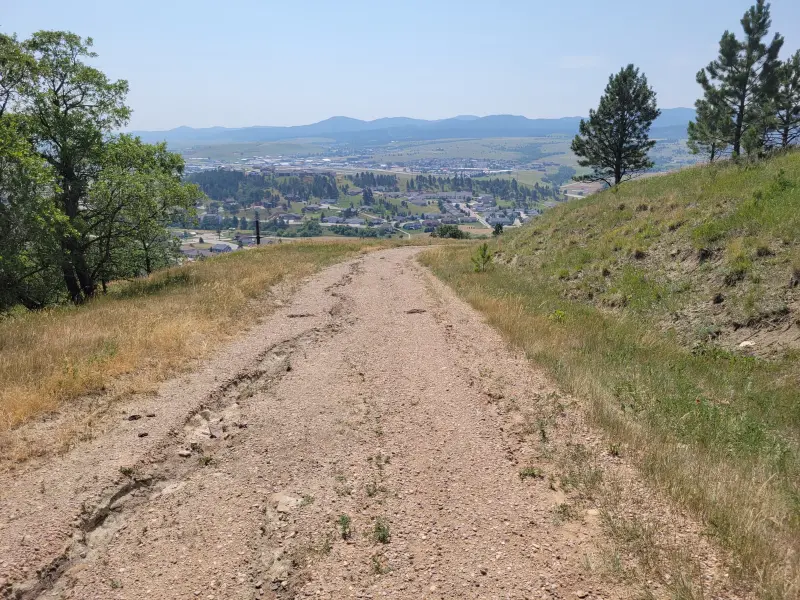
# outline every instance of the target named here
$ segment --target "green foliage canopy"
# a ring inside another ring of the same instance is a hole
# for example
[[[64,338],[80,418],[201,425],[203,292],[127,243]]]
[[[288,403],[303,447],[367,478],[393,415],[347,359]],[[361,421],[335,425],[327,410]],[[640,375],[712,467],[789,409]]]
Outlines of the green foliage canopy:
[[[617,184],[653,167],[653,163],[648,156],[648,152],[655,145],[655,141],[649,139],[649,131],[653,122],[660,114],[656,101],[656,94],[648,84],[646,77],[631,63],[610,78],[597,110],[591,110],[588,120],[581,120],[579,131],[571,145],[572,150],[579,158],[579,166],[592,167],[593,173],[582,178],[589,181],[603,181],[609,186]]]
[[[129,136],[115,134],[129,119],[130,110],[124,103],[128,88],[126,81],[111,81],[103,73],[86,63],[97,56],[91,49],[93,40],[62,31],[39,31],[22,43],[12,36],[0,35],[0,262],[0,311],[18,304],[34,309],[66,299],[78,303],[89,299],[110,279],[132,277],[174,261],[174,244],[165,227],[176,210],[191,211],[200,194],[196,187],[182,182],[183,159],[168,152],[164,145],[151,146]]]

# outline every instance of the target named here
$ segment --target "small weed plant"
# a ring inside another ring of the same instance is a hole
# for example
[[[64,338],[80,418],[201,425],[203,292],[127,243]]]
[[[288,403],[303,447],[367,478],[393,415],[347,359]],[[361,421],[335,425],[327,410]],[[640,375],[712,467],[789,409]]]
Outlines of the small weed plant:
[[[352,527],[351,518],[345,514],[341,514],[338,519],[337,523],[340,535],[343,540],[347,540],[351,538],[352,532]]]
[[[379,517],[375,523],[373,531],[373,537],[376,542],[383,544],[389,543],[391,537],[389,525],[388,521],[383,517]]]

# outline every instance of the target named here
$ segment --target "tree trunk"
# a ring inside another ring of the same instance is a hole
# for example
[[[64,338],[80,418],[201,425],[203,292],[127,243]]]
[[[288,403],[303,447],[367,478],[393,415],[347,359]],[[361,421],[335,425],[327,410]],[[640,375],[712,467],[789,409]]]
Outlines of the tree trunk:
[[[85,252],[74,235],[66,234],[61,243],[64,254],[62,261],[62,269],[66,286],[71,298],[74,303],[80,303],[93,296],[96,290],[96,286],[86,261]],[[73,224],[78,218],[81,193],[80,185],[76,180],[71,170],[66,170],[66,175],[62,177],[62,184],[64,191],[61,196],[61,201],[64,213]]]
[[[741,140],[743,131],[744,113],[745,113],[746,97],[743,95],[740,100],[740,102],[736,120],[736,125],[734,133],[733,154],[735,158],[739,157],[741,149]]]
[[[64,246],[62,245],[64,253],[61,266],[65,284],[71,300],[73,303],[78,304],[82,302],[83,298],[81,288],[78,280],[76,276],[71,262],[68,257],[68,252]]]
[[[77,275],[84,295],[84,299],[92,298],[95,294],[97,288],[96,283],[90,272],[83,249],[78,248],[74,256],[74,263]]]
[[[151,259],[149,253],[149,247],[143,244],[145,263],[145,267],[147,275],[150,275],[152,272]]]
[[[782,133],[782,148],[785,149],[789,147],[789,139],[790,127],[787,125],[785,125],[781,133]]]

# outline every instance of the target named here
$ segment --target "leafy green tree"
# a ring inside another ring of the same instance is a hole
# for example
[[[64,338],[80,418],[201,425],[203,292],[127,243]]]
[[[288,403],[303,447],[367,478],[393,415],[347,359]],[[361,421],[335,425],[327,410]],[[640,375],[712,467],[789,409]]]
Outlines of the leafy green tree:
[[[179,155],[167,151],[166,144],[150,145],[128,135],[122,135],[107,141],[99,174],[89,191],[84,209],[86,233],[80,239],[81,247],[87,249],[93,278],[104,283],[110,279],[136,276],[142,273],[148,274],[175,262],[178,245],[166,228],[176,210],[192,210],[195,202],[203,196],[198,187],[182,183],[183,161]]]
[[[20,130],[20,126],[15,116],[0,116],[0,309],[19,304],[31,309],[40,308],[59,300],[60,274],[58,268],[59,248],[55,241],[55,232],[66,225],[55,205],[49,192],[53,184],[51,173],[35,154]]]
[[[503,234],[503,226],[501,223],[497,223],[494,227],[493,232],[493,236],[497,237]]]
[[[653,163],[648,156],[648,152],[656,143],[648,138],[652,122],[661,114],[656,103],[656,94],[649,85],[644,74],[631,64],[609,78],[609,82],[601,99],[597,111],[590,110],[589,120],[581,120],[579,131],[571,145],[572,150],[579,158],[578,165],[593,168],[592,174],[583,176],[583,180],[604,182],[609,186],[617,184],[653,167]]]
[[[688,140],[687,144],[692,153],[706,155],[711,163],[725,154],[730,146],[730,142],[732,138],[733,124],[728,109],[722,105],[710,103],[705,99],[699,99],[696,103],[696,120],[688,123]]]
[[[194,186],[182,183],[183,158],[167,151],[165,145],[151,146],[129,136],[114,136],[114,132],[126,123],[130,111],[124,104],[127,82],[111,82],[103,73],[83,62],[94,57],[91,41],[66,32],[39,31],[22,44],[10,36],[0,36],[0,285],[0,310],[18,303],[33,309],[67,298],[77,303],[87,300],[109,279],[134,276],[173,262],[177,242],[166,230],[167,223],[186,220],[200,194]]]
[[[451,224],[441,224],[431,233],[431,237],[435,237],[447,239],[465,239],[469,237],[468,233],[460,229],[457,225]]]
[[[53,170],[59,190],[55,198],[58,209],[68,218],[68,225],[59,232],[61,251],[61,269],[69,296],[76,303],[94,296],[97,287],[87,255],[87,249],[80,241],[87,236],[86,213],[82,209],[87,197],[91,183],[98,175],[107,136],[127,123],[130,111],[123,102],[129,87],[125,81],[112,82],[100,71],[84,63],[82,59],[95,58],[90,37],[84,40],[72,33],[53,31],[39,31],[23,45],[37,60],[36,76],[22,91],[22,112],[30,126],[34,147]]]
[[[311,219],[304,222],[297,232],[298,237],[316,237],[320,236],[324,233],[319,221],[315,219]]]
[[[13,36],[0,35],[0,308],[21,304],[29,308],[38,308],[58,300],[57,284],[60,275],[54,267],[58,260],[58,247],[52,243],[55,229],[64,225],[49,193],[54,186],[51,172],[36,154],[28,139],[26,124],[20,116],[10,112],[19,102],[21,88],[33,78],[36,65],[35,60]]]
[[[780,146],[786,148],[800,141],[800,50],[799,50],[785,62],[780,65],[778,72],[778,90],[775,98],[776,116],[776,128]]]
[[[764,122],[764,105],[775,93],[777,86],[778,55],[784,40],[777,32],[769,44],[764,41],[771,27],[770,4],[759,0],[744,15],[741,21],[745,40],[739,41],[733,32],[725,31],[720,41],[718,58],[697,73],[697,81],[703,88],[706,101],[723,112],[728,111],[732,120],[731,144],[734,157],[740,155],[746,135],[752,141],[759,139],[761,126]]]

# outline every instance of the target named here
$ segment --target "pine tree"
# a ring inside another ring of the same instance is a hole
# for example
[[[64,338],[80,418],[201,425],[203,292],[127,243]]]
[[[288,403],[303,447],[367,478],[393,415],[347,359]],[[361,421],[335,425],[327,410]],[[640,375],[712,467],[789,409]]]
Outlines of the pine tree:
[[[374,195],[371,189],[368,187],[364,188],[362,196],[363,200],[363,204],[369,206],[374,204]]]
[[[775,100],[776,114],[776,125],[777,135],[781,147],[786,148],[800,140],[800,50],[799,50],[785,62],[780,65],[778,72],[778,88]]]
[[[572,150],[579,158],[578,165],[593,168],[593,174],[581,177],[588,181],[605,181],[610,187],[652,167],[653,163],[648,157],[648,151],[655,145],[655,141],[649,140],[649,130],[653,122],[660,114],[656,101],[656,94],[649,85],[644,74],[631,64],[621,70],[618,74],[610,76],[609,81],[596,112],[592,109],[588,120],[581,120],[578,133],[571,145]]]
[[[703,88],[706,101],[730,112],[733,124],[731,141],[734,156],[739,156],[745,139],[754,144],[760,137],[759,129],[764,122],[764,105],[775,92],[777,81],[778,54],[783,44],[783,37],[776,33],[769,45],[763,43],[771,27],[770,4],[759,0],[745,14],[741,20],[745,38],[742,42],[731,31],[725,31],[720,41],[719,56],[704,69],[697,73],[697,81]]]
[[[719,103],[713,104],[704,99],[696,101],[696,120],[688,124],[688,148],[695,154],[705,154],[712,163],[726,152],[730,146],[733,129],[733,123],[729,110]]]

